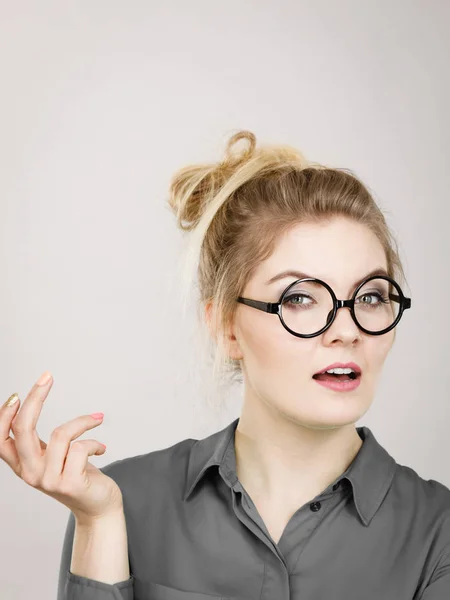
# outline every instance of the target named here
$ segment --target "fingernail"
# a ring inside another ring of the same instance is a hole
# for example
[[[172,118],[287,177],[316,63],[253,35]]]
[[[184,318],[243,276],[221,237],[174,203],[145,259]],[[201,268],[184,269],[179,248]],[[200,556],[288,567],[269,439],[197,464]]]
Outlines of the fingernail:
[[[94,413],[89,416],[93,417],[94,419],[101,420],[103,418],[104,414],[105,413]]]
[[[51,378],[51,373],[47,371],[45,371],[37,381],[37,385],[42,386],[49,382]]]
[[[5,404],[5,406],[9,407],[15,404],[19,399],[19,397],[17,393],[13,393],[8,399]]]

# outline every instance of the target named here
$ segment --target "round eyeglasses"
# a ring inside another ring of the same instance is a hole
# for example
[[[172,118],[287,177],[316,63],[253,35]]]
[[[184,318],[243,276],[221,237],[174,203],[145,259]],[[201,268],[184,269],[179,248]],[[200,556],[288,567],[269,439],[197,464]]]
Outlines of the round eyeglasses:
[[[320,335],[330,327],[336,316],[337,310],[343,307],[349,308],[353,321],[363,332],[372,335],[383,335],[395,327],[401,319],[404,310],[411,308],[411,298],[405,297],[398,283],[390,277],[383,275],[375,275],[364,280],[356,289],[351,299],[347,300],[339,300],[329,285],[325,282],[316,278],[306,278],[297,280],[285,288],[278,303],[263,302],[242,297],[238,297],[236,301],[265,312],[277,314],[284,328],[294,336],[304,338],[310,338]]]

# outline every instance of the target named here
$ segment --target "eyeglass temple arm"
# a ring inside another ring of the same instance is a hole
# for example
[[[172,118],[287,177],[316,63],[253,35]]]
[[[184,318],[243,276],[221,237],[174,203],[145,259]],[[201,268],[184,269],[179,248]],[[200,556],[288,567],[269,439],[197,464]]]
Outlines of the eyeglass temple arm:
[[[404,309],[407,309],[411,307],[411,299],[409,298],[404,297]],[[396,301],[400,303],[401,302],[400,297],[399,295],[395,294],[389,294],[389,298]]]
[[[279,309],[280,303],[270,303],[239,297],[238,301],[246,305],[256,308],[265,312],[272,313],[278,313]]]

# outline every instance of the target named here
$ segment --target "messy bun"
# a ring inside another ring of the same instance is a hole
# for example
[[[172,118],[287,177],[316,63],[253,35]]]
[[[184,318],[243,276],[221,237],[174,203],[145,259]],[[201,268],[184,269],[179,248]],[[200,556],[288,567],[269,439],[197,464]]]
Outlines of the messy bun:
[[[389,275],[403,283],[405,278],[395,239],[389,229],[383,213],[365,185],[348,169],[334,168],[308,161],[300,151],[288,145],[257,145],[255,134],[242,129],[229,138],[222,160],[216,163],[188,165],[177,171],[171,179],[168,204],[176,217],[178,227],[185,232],[190,232],[184,272],[184,299],[189,294],[197,275],[199,296],[197,306],[200,310],[200,326],[205,324],[204,308],[208,303],[214,307],[212,324],[216,344],[213,348],[215,377],[221,374],[241,375],[241,362],[228,357],[225,333],[232,324],[237,306],[236,300],[259,264],[272,254],[280,236],[301,222],[318,222],[336,216],[343,216],[365,225],[377,236],[385,251]],[[242,139],[246,144],[241,152],[233,152],[235,146]],[[213,341],[205,329],[207,343]]]
[[[219,191],[236,171],[247,163],[252,163],[256,166],[255,174],[262,174],[263,167],[271,169],[278,163],[287,161],[294,162],[301,166],[306,162],[303,156],[297,151],[286,146],[282,147],[267,147],[256,150],[256,137],[251,131],[242,130],[230,137],[226,146],[223,159],[219,162],[211,164],[196,164],[187,166],[177,171],[170,182],[169,206],[177,217],[177,226],[184,231],[189,231],[195,228],[209,203],[214,199]],[[244,140],[248,142],[248,147],[237,153],[232,151],[239,140]],[[249,172],[248,179],[253,176]]]

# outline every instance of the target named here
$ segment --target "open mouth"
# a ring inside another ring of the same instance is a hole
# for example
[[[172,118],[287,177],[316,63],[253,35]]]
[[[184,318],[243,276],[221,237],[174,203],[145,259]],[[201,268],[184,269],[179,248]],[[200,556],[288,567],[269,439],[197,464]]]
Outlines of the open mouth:
[[[314,374],[311,378],[323,381],[343,381],[359,379],[361,377],[361,373],[356,372],[352,372],[348,374],[336,374],[324,372],[326,373],[322,373]]]

